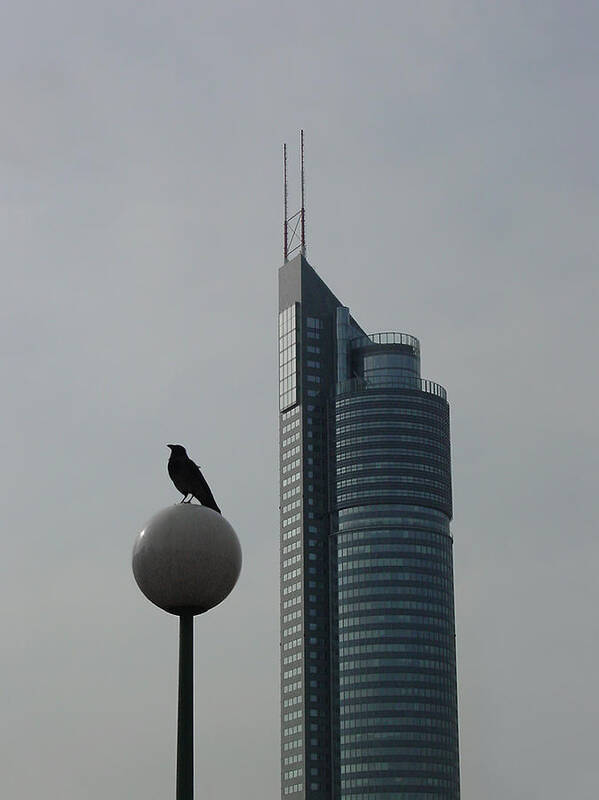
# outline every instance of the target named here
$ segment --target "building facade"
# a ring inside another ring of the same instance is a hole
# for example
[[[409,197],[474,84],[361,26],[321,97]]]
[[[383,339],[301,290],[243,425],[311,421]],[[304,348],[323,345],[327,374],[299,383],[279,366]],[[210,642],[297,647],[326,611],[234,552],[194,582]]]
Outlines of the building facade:
[[[399,333],[366,334],[301,254],[281,267],[279,278],[281,625],[281,796],[317,800],[459,800],[459,764],[452,547],[449,525],[452,514],[449,415],[445,389],[420,377],[420,345],[415,337]]]

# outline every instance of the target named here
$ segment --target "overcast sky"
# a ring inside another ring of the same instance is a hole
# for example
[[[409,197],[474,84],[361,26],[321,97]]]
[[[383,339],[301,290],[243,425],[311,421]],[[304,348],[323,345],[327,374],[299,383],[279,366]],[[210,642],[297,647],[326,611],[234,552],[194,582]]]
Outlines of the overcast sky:
[[[421,338],[423,375],[446,386],[451,404],[455,511],[454,525],[463,800],[594,800],[599,793],[598,730],[597,520],[598,430],[597,332],[599,7],[593,2],[322,1],[280,2],[20,0],[0,9],[1,382],[3,527],[0,566],[1,619],[0,792],[9,800],[160,800],[174,796],[177,653],[177,621],[146,602],[133,581],[129,562],[134,538],[153,512],[180,499],[165,472],[168,442],[182,442],[201,466],[242,542],[245,563],[237,589],[222,606],[197,620],[197,781],[201,800],[275,800],[279,793],[276,280],[282,257],[281,143],[288,140],[293,171],[300,126],[306,134],[308,258],[367,331],[401,330]]]

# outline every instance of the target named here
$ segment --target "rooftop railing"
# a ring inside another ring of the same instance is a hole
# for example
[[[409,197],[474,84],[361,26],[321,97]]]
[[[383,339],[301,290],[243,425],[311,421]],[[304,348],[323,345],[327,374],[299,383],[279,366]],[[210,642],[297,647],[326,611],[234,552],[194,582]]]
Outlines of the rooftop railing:
[[[418,354],[420,348],[418,339],[408,334],[396,332],[382,332],[358,337],[351,340],[351,344],[352,348],[359,348],[367,346],[371,344],[378,344],[382,345],[391,344],[406,345],[411,346]]]
[[[431,394],[446,400],[447,394],[444,387],[430,380],[412,377],[399,377],[382,376],[378,377],[371,377],[367,379],[361,378],[354,378],[337,383],[336,390],[337,395],[363,392],[376,389],[412,389]]]

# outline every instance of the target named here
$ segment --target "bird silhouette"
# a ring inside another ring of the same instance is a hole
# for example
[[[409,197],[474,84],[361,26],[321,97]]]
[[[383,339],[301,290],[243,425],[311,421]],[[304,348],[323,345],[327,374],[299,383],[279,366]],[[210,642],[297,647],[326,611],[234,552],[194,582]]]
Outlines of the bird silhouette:
[[[171,454],[168,463],[168,473],[178,491],[185,495],[181,503],[188,502],[194,497],[203,505],[221,513],[208,484],[205,479],[200,469],[188,456],[185,449],[182,445],[168,444]],[[189,501],[186,499],[190,495]]]

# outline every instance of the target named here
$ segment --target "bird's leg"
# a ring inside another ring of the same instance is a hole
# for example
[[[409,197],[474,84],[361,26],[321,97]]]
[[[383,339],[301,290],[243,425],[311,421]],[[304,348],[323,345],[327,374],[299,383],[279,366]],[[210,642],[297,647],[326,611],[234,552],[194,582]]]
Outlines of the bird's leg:
[[[188,495],[188,493],[186,493],[182,501],[179,502],[181,503],[185,503],[186,501],[186,499]]]

